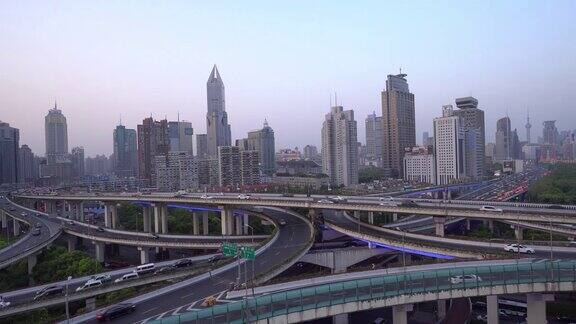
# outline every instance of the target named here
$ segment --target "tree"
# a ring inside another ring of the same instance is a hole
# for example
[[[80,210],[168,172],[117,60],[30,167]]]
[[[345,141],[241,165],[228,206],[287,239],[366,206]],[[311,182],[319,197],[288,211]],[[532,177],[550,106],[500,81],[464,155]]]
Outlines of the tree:
[[[102,271],[102,267],[99,262],[93,259],[87,254],[81,251],[76,251],[68,252],[66,248],[59,246],[55,246],[50,248],[39,257],[39,261],[33,269],[32,276],[37,283],[44,283],[65,280],[68,276],[79,277],[98,273]]]
[[[371,167],[364,168],[359,170],[359,182],[362,183],[369,183],[374,181],[375,180],[379,180],[383,178],[383,169],[378,167],[370,166]]]

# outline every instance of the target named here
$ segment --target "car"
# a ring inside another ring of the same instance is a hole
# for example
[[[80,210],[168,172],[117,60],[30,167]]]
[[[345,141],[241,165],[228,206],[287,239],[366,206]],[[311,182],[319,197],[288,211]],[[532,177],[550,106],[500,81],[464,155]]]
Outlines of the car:
[[[110,307],[101,312],[97,314],[96,319],[99,321],[105,321],[117,318],[127,314],[133,313],[136,309],[136,304],[127,302],[125,302]]]
[[[38,228],[34,228],[34,229],[31,234],[34,236],[39,236],[41,234],[41,230]]]
[[[26,216],[29,214],[25,212],[23,212],[22,211],[21,216]]]
[[[140,275],[153,272],[155,269],[155,264],[153,263],[150,263],[146,264],[140,265],[136,267],[135,272],[139,274]]]
[[[2,309],[10,306],[11,302],[9,302],[4,300],[0,300],[0,309]]]
[[[451,284],[469,283],[472,282],[478,282],[482,281],[480,277],[476,275],[472,274],[467,274],[469,275],[459,275],[451,277],[449,280]]]
[[[400,206],[405,207],[418,207],[418,205],[415,201],[411,200],[403,200],[400,204]]]
[[[386,206],[397,207],[398,205],[398,203],[394,201],[382,201],[378,204],[381,206]]]
[[[250,195],[242,194],[241,194],[237,196],[237,198],[242,200],[246,200],[250,199]]]
[[[110,281],[111,281],[112,278],[111,275],[103,273],[104,274],[100,274],[94,275],[90,278],[93,280],[97,280],[102,282],[103,283]]]
[[[318,200],[318,203],[329,204],[333,204],[334,202],[330,200],[326,199],[322,199]]]
[[[75,222],[71,220],[67,220],[65,223],[68,225],[75,225]]]
[[[557,322],[564,323],[576,323],[576,317],[566,316],[558,316],[555,318]]]
[[[97,287],[102,286],[103,282],[99,280],[89,279],[88,281],[83,284],[83,285],[76,288],[76,292],[78,292],[90,289]]]
[[[507,244],[504,248],[505,251],[510,252],[528,253],[531,254],[535,253],[535,249],[534,248],[519,244]]]
[[[340,196],[334,196],[336,197],[331,197],[330,200],[335,203],[345,202],[348,201],[344,198]]]
[[[552,209],[565,209],[565,207],[560,205],[550,205],[545,208]]]
[[[61,286],[47,286],[37,291],[33,299],[34,301],[42,299],[46,297],[63,294],[64,290],[65,289]]]
[[[292,193],[282,193],[282,197],[294,197],[294,194]]]
[[[205,194],[200,197],[202,199],[211,199],[214,197]]]
[[[163,274],[170,271],[174,269],[173,267],[169,266],[166,266],[158,268],[154,271],[154,275],[158,275]]]
[[[380,196],[379,201],[383,202],[384,201],[393,201],[394,199],[393,197],[389,196],[385,197],[381,197]]]
[[[179,268],[191,266],[193,262],[189,259],[181,259],[177,261],[171,265],[175,268]]]
[[[114,280],[114,283],[119,283],[125,281],[131,280],[139,278],[139,276],[137,272],[129,272],[131,273],[127,273],[118,278]]]
[[[160,239],[160,238],[157,234],[151,233],[151,237],[154,239]]]
[[[98,227],[97,230],[99,232],[105,232],[105,229],[101,227]]]
[[[280,227],[281,226],[284,226],[288,223],[283,219],[282,218],[279,222]]]
[[[486,206],[482,206],[479,210],[481,211],[496,212],[502,212],[504,211],[500,208],[497,208],[493,206],[485,205]]]

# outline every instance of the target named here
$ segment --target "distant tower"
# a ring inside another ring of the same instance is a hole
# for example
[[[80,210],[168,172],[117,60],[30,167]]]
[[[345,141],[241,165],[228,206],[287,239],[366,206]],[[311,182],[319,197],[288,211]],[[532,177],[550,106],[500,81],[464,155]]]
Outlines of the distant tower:
[[[207,145],[208,155],[215,158],[217,155],[217,147],[222,146],[231,146],[231,132],[226,111],[225,110],[225,90],[223,82],[215,64],[207,82],[207,107],[208,109],[206,117],[207,125]]]
[[[528,145],[529,144],[531,143],[531,135],[530,133],[532,125],[530,124],[529,111],[527,113],[527,122],[525,126],[526,130],[526,136]]]

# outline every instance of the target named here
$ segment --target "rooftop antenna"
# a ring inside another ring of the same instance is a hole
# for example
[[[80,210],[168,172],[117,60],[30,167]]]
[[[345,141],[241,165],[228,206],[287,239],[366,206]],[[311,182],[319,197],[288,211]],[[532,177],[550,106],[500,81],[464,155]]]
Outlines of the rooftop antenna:
[[[399,67],[399,74],[402,74],[402,69],[403,68]]]
[[[332,105],[332,98],[330,94],[330,107],[334,107]]]
[[[122,118],[120,113],[119,118],[119,125],[122,126]]]
[[[180,122],[179,113],[179,111],[177,111],[177,121]]]
[[[337,97],[337,92],[335,92],[335,106],[338,106]]]

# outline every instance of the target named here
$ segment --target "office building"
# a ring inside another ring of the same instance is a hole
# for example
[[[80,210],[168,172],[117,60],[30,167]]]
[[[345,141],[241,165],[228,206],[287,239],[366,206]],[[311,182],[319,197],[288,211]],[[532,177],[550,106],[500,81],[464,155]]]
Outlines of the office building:
[[[315,175],[322,174],[322,166],[316,162],[312,160],[294,160],[290,161],[276,161],[277,169],[277,174],[290,175]]]
[[[344,111],[342,106],[335,106],[331,108],[331,112],[325,115],[325,120],[322,127],[322,154],[323,172],[329,176],[332,185],[341,186],[349,186],[358,184],[358,152],[357,129],[357,124],[354,118],[354,112],[351,110]]]
[[[82,178],[85,174],[85,167],[84,148],[82,147],[74,147],[71,151],[70,158],[72,170],[72,178],[74,179],[78,179]]]
[[[303,150],[303,155],[304,159],[315,160],[319,157],[318,150],[316,146],[312,145],[306,145]]]
[[[259,152],[260,162],[260,168],[263,175],[270,176],[274,174],[276,165],[275,152],[275,143],[274,132],[265,119],[265,121],[262,129],[249,132],[245,146],[247,146],[247,150],[251,150]]]
[[[144,119],[142,124],[137,126],[138,140],[138,163],[139,179],[143,181],[149,186],[154,187],[155,183],[153,182],[155,170],[154,163],[157,156],[161,155],[165,155],[169,152],[170,146],[168,130],[168,123],[166,120],[154,121],[152,117]]]
[[[113,132],[113,140],[114,150],[113,169],[117,177],[133,177],[137,176],[138,165],[137,140],[136,130],[132,129],[129,129],[122,125],[118,125]]]
[[[199,158],[206,158],[208,155],[208,149],[207,134],[197,134],[196,137],[196,157]]]
[[[56,103],[54,108],[49,110],[48,114],[45,117],[45,141],[47,164],[53,164],[59,162],[65,161],[68,153],[67,121],[61,110],[58,109]]]
[[[382,92],[382,114],[383,144],[382,148],[383,156],[382,164],[384,169],[384,176],[397,178],[402,176],[403,156],[407,148],[409,150],[416,145],[415,124],[415,106],[414,95],[410,93],[408,84],[406,78],[407,74],[400,74],[396,75],[388,75],[386,83],[386,90]]]
[[[187,152],[193,155],[193,129],[191,123],[186,121],[170,121],[168,124],[169,139],[171,152]]]
[[[20,174],[19,178],[19,182],[24,183],[33,183],[38,177],[38,169],[39,167],[38,162],[29,146],[24,144],[20,147],[19,152],[19,170]]]
[[[559,141],[559,138],[558,131],[555,125],[555,120],[551,120],[547,121],[543,121],[543,143],[545,144],[554,145],[558,145]]]
[[[368,115],[365,121],[366,151],[365,157],[367,161],[369,161],[371,165],[374,165],[378,167],[382,167],[382,150],[383,136],[382,121],[382,117],[378,116],[377,117],[375,112],[371,113],[373,114]]]
[[[299,160],[303,157],[297,146],[293,149],[289,148],[281,149],[277,152],[276,153],[276,161],[284,161]]]
[[[195,160],[192,154],[186,151],[174,151],[164,155],[156,156],[155,163],[156,172],[155,173],[156,178],[155,181],[158,190],[165,191],[194,190],[198,188],[198,168]]]
[[[215,64],[207,82],[207,108],[208,108],[206,120],[207,120],[207,147],[208,155],[213,157],[217,155],[217,147],[222,146],[231,146],[231,129],[228,123],[228,117],[225,108],[225,90],[223,82]]]
[[[497,120],[495,140],[494,161],[500,162],[511,159],[512,155],[512,135],[510,119],[506,117]]]
[[[485,130],[484,111],[478,108],[478,102],[476,98],[472,97],[465,97],[455,99],[456,107],[460,109],[454,111],[455,115],[460,117],[466,140],[466,174],[468,178],[476,180],[481,180],[484,176],[485,150]]]
[[[434,136],[435,140],[434,151],[436,182],[437,185],[443,185],[458,182],[465,177],[466,166],[465,143],[465,134],[460,117],[454,114],[452,105],[447,105],[443,107],[443,115],[434,119]]]
[[[403,171],[404,169],[404,180],[409,181],[416,182],[433,184],[436,182],[435,167],[435,159],[432,151],[425,147],[414,147],[413,149],[405,153],[403,162],[404,164]]]
[[[110,173],[112,167],[112,163],[108,157],[104,155],[97,155],[94,157],[85,157],[85,175],[98,176],[106,175]]]
[[[0,184],[14,184],[19,182],[20,171],[19,152],[20,148],[19,141],[19,129],[12,127],[7,123],[0,121]]]

